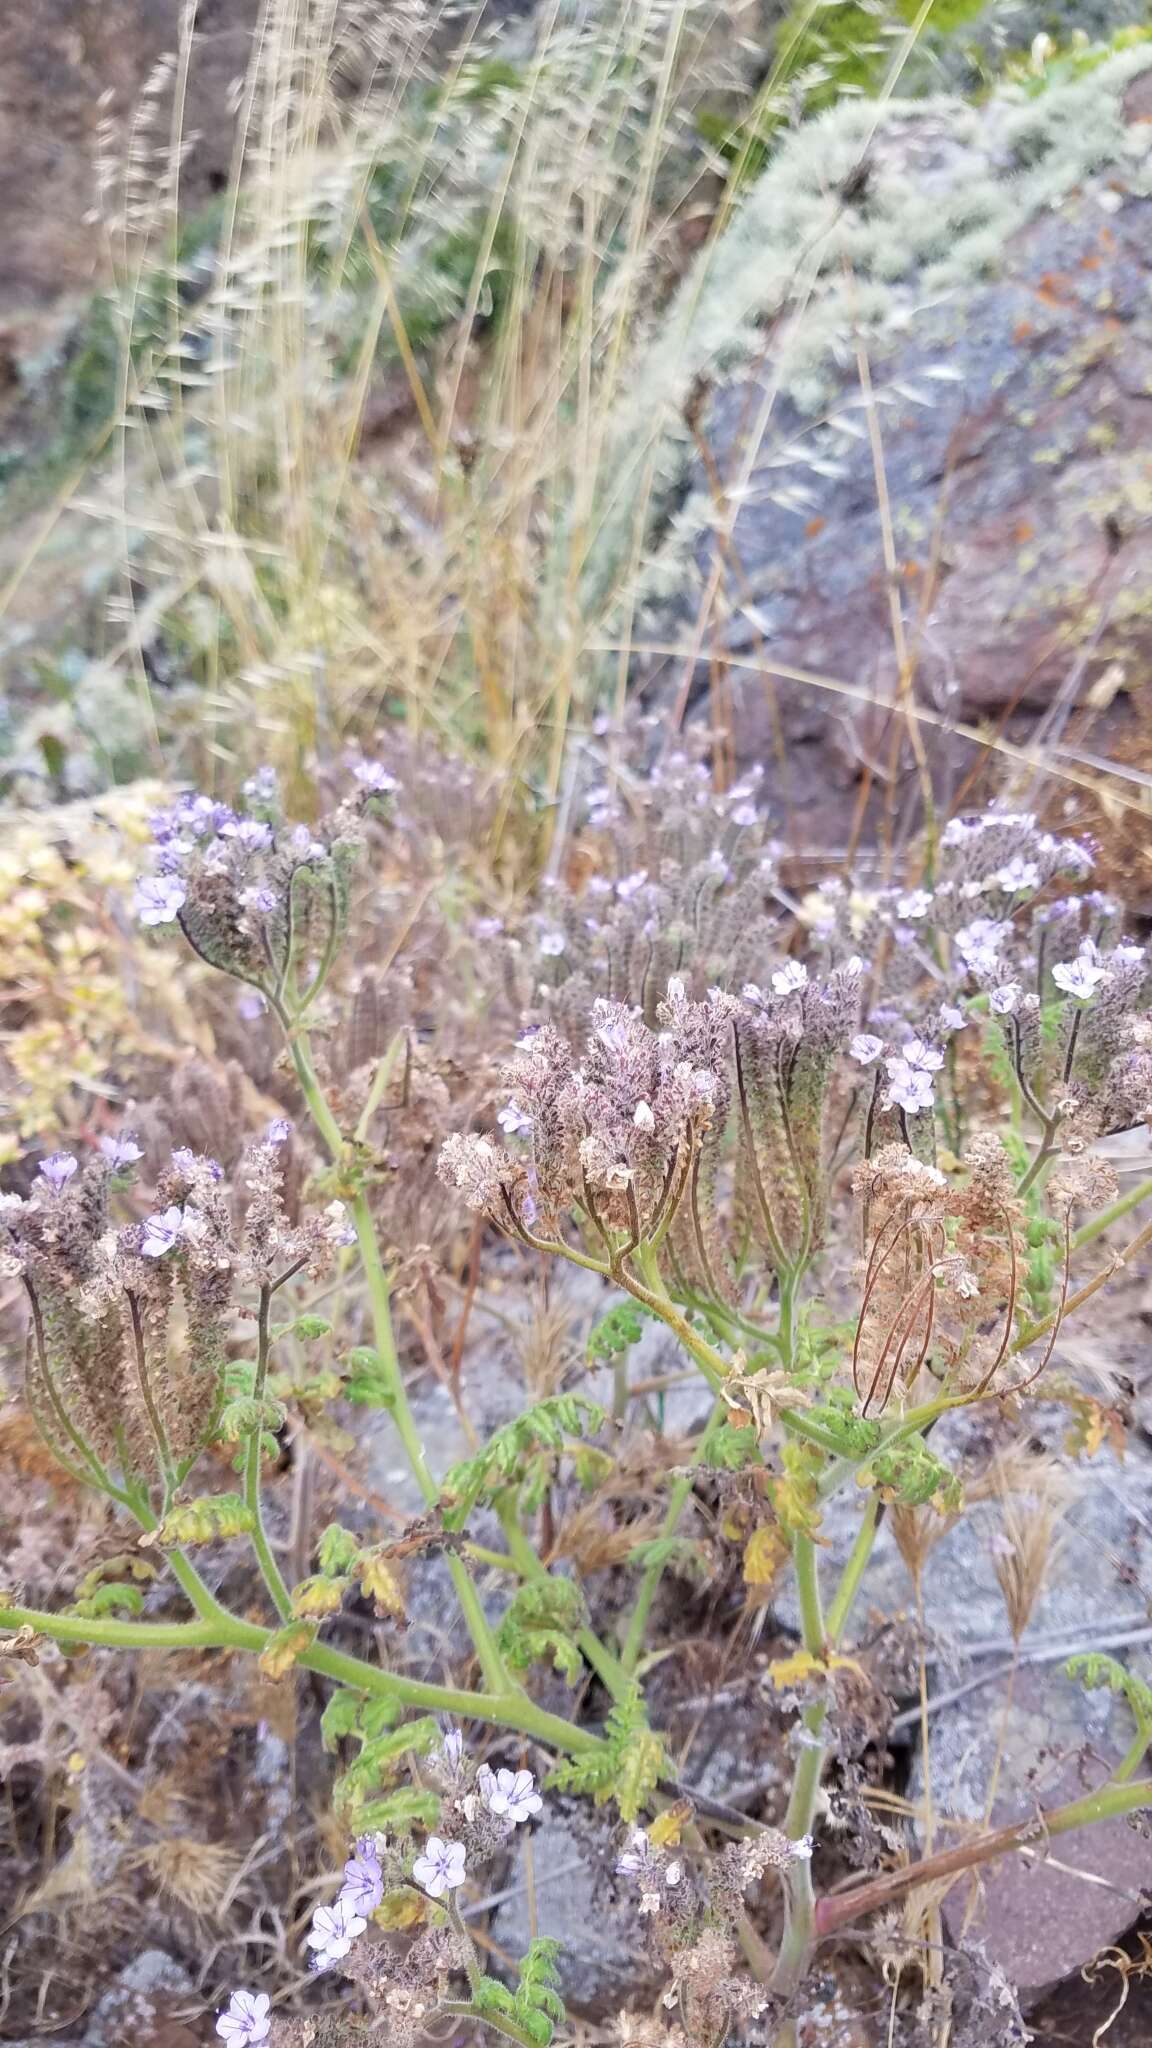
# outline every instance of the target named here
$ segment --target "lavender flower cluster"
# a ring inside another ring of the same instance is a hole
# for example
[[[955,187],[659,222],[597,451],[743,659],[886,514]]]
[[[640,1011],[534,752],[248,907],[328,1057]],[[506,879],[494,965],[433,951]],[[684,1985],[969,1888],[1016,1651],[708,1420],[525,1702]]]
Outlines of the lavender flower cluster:
[[[178,922],[193,949],[212,964],[270,991],[282,992],[292,970],[327,957],[344,926],[349,872],[358,848],[364,816],[396,794],[397,782],[379,762],[360,760],[351,768],[356,790],[316,827],[284,821],[275,774],[266,768],[243,786],[247,811],[238,811],[208,796],[188,791],[152,818],[152,871],[138,880],[134,907],[141,923],[150,928]]]
[[[721,1297],[729,1290],[733,1246],[756,1239],[777,1271],[804,1262],[821,1241],[828,1178],[830,1105],[842,1130],[856,1114],[865,1158],[896,1141],[931,1161],[940,1082],[954,1083],[959,1035],[991,1018],[999,1025],[1022,1098],[1039,1119],[1044,1139],[1074,1151],[1098,1134],[1128,1127],[1152,1113],[1152,1022],[1145,1013],[1150,975],[1144,948],[1116,936],[1117,906],[1094,892],[1051,896],[1058,880],[1090,876],[1091,848],[1042,831],[1033,816],[995,812],[950,823],[941,840],[939,877],[931,884],[854,891],[833,879],[809,906],[812,959],[779,958],[736,992],[717,984],[696,993],[683,975],[671,975],[657,997],[646,979],[637,1001],[592,995],[578,1031],[566,1036],[550,1021],[526,1033],[507,1072],[509,1099],[497,1118],[505,1142],[474,1134],[452,1136],[442,1150],[440,1172],[470,1206],[529,1243],[567,1250],[561,1219],[576,1217],[589,1248],[617,1274],[643,1245],[666,1242],[681,1280]],[[645,974],[661,950],[654,932]]]
[[[398,1965],[380,1938],[365,1940],[370,1922],[391,1890],[413,1884],[437,1905],[464,1886],[470,1871],[497,1855],[515,1831],[543,1810],[533,1773],[474,1764],[467,1756],[460,1731],[451,1729],[429,1759],[428,1771],[442,1795],[440,1833],[430,1833],[418,1855],[378,1833],[360,1837],[344,1867],[342,1884],[333,1904],[316,1907],[306,1939],[315,1973],[337,1969],[358,1983],[392,2023],[388,2037],[394,2048],[408,2048],[435,2007],[440,1982],[451,1969],[465,1970],[472,1958],[459,1922],[431,1926]],[[241,1989],[234,1992],[216,2024],[217,2034],[232,2048],[257,2048],[271,2033],[268,1996]]]
[[[0,1269],[21,1281],[31,1304],[33,1341],[26,1381],[28,1403],[42,1435],[66,1465],[80,1452],[89,1482],[108,1488],[114,1477],[183,1476],[211,1433],[219,1405],[233,1306],[245,1289],[271,1287],[298,1270],[320,1278],[329,1268],[336,1250],[354,1239],[340,1201],[320,1215],[292,1223],[284,1206],[282,1151],[288,1136],[287,1120],[275,1119],[265,1138],[247,1146],[231,1189],[218,1162],[178,1147],[155,1178],[155,1206],[137,1221],[114,1224],[109,1205],[114,1190],[125,1187],[144,1152],[129,1133],[107,1138],[86,1162],[63,1150],[45,1157],[30,1196],[0,1195]]]
[[[702,996],[710,982],[750,971],[769,946],[774,921],[767,907],[777,880],[778,847],[767,837],[767,821],[757,803],[759,770],[717,797],[707,764],[684,751],[664,759],[641,781],[600,785],[586,797],[588,833],[603,864],[581,884],[546,881],[539,906],[519,927],[508,931],[500,919],[482,918],[476,935],[487,942],[503,938],[516,1005],[523,1014],[552,1020],[577,1040],[590,1025],[592,1003],[598,994],[638,1009],[650,1025],[669,978],[680,976],[692,994]]]

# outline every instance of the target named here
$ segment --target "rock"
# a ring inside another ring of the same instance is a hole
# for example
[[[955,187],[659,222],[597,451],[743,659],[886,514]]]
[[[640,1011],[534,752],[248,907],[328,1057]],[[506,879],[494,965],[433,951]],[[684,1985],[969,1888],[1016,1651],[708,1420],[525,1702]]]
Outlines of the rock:
[[[178,2019],[175,2012],[196,2002],[195,1983],[184,1968],[162,1950],[146,1949],[120,1972],[114,1984],[100,1998],[90,2016],[83,2040],[85,2048],[193,2048],[202,2037],[198,2025]]]
[[[1005,1679],[930,1718],[929,1763],[936,1815],[996,1827],[1076,1799],[1103,1782],[1132,1741],[1133,1723],[1125,1706],[1105,1691],[1087,1692],[1056,1669],[1020,1669],[1012,1687]],[[958,1945],[978,1943],[989,1960],[1004,1972],[1026,2006],[1120,1938],[1138,1915],[1152,1880],[1152,1839],[1123,1818],[1074,1830],[1047,1847],[1041,1835],[1028,1851],[1005,1857],[981,1870],[978,1884],[962,1880],[950,1891],[942,1909],[950,1937]],[[913,1797],[924,1797],[919,1767],[913,1777]],[[997,1790],[988,1813],[988,1792],[994,1782]]]
[[[994,1563],[1003,1525],[995,1502],[975,1502],[930,1553],[922,1582],[928,1636],[948,1655],[933,1657],[930,1698],[983,1673],[998,1675],[930,1713],[928,1766],[939,1847],[956,1838],[946,1819],[983,1825],[992,1791],[990,1825],[1003,1824],[1073,1800],[1102,1781],[1132,1741],[1134,1727],[1126,1704],[1104,1690],[1089,1691],[1063,1674],[1065,1656],[1110,1629],[1138,1628],[1147,1621],[1134,1588],[1152,1580],[1152,1522],[1145,1509],[1152,1490],[1152,1453],[1134,1436],[1123,1462],[1107,1447],[1073,1469],[1079,1490],[1066,1513],[1021,1645],[1023,1659],[1011,1686],[1004,1674],[1011,1657],[1010,1633]],[[1125,1933],[1152,1884],[1152,1841],[1123,1819],[1076,1831],[1044,1851],[1005,1858],[982,1871],[979,1891],[962,1881],[949,1894],[943,1910],[950,1939],[978,1944],[1028,2002]],[[856,1620],[914,1612],[914,1585],[885,1523],[862,1587]],[[932,1442],[951,1465],[985,1461],[994,1444],[992,1420],[975,1410],[957,1412],[940,1423]],[[1067,1425],[1067,1412],[1039,1403],[1029,1417],[1036,1446],[1056,1452]],[[847,1554],[855,1515],[847,1509],[830,1527],[833,1563]],[[1152,1670],[1152,1645],[1112,1653],[1145,1676]],[[922,1756],[915,1754],[909,1797],[923,1799]],[[985,1643],[998,1646],[992,1656],[975,1661],[963,1653]],[[1028,1662],[1032,1650],[1060,1645],[1052,1660]]]
[[[94,201],[93,174],[103,122],[111,120],[115,151],[127,147],[122,129],[159,60],[178,47],[182,0],[38,0],[35,8],[6,8],[0,30],[0,117],[4,123],[5,146],[0,162],[0,205],[7,228],[0,264],[0,321],[11,319],[25,344],[23,324],[33,311],[91,287],[102,244],[88,217]],[[245,69],[258,0],[207,0],[198,8],[183,127],[192,145],[181,170],[182,201],[192,211],[225,185],[230,172],[235,118],[228,87]],[[167,140],[167,117],[161,103],[154,134]]]
[[[1058,739],[1073,705],[1096,702],[1090,747],[1102,754],[1134,723],[1130,704],[1152,646],[1152,549],[1144,427],[1152,391],[1151,215],[1146,55],[1112,60],[1088,81],[1047,85],[1027,107],[1004,91],[980,111],[944,99],[877,112],[842,106],[784,146],[670,319],[668,340],[645,381],[653,416],[660,394],[695,413],[698,457],[681,476],[686,498],[646,583],[653,598],[642,640],[692,642],[704,590],[715,593],[698,661],[653,656],[640,672],[648,698],[663,705],[682,694],[731,723],[736,767],[762,761],[772,795],[828,853],[828,800],[842,806],[844,841],[866,765],[885,780],[892,714],[860,699],[891,700],[899,675],[874,456],[861,397],[857,334],[868,356],[891,513],[896,579],[920,702],[937,721],[1005,719],[1017,738],[1039,729]],[[934,764],[954,788],[979,755],[969,743],[929,732]],[[732,531],[717,556],[716,481]],[[1060,128],[1087,119],[1090,144]]]
[[[652,2000],[664,1984],[662,1973],[647,1961],[644,1923],[631,1894],[613,1875],[624,1832],[602,1810],[550,1797],[545,1820],[531,1836],[532,1877],[530,1893],[523,1836],[518,1838],[508,1883],[517,1889],[494,1910],[490,1925],[492,1940],[509,1956],[518,1961],[534,1935],[554,1938],[561,1944],[559,1989],[571,2014],[583,2018],[608,2018],[623,2005]]]

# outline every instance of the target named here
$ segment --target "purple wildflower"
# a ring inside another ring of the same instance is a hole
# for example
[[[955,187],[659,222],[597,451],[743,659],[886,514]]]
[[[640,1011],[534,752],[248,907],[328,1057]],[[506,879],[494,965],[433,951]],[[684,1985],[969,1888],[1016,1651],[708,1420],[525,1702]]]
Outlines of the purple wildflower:
[[[40,1163],[39,1173],[57,1195],[78,1169],[78,1162],[75,1156],[69,1153],[61,1151],[48,1156]]]
[[[172,1205],[162,1212],[156,1212],[145,1219],[143,1227],[144,1234],[140,1249],[143,1256],[153,1258],[164,1256],[175,1247],[184,1231],[185,1217],[182,1207]]]
[[[885,1098],[885,1107],[897,1105],[908,1113],[915,1114],[932,1108],[934,1098],[934,1090],[931,1074],[901,1056],[892,1056],[884,1060],[889,1082]]]
[[[859,1033],[851,1041],[848,1048],[850,1058],[864,1067],[875,1063],[884,1050],[884,1041],[875,1035],[867,1033]]]
[[[275,911],[278,899],[274,891],[264,886],[246,888],[240,892],[240,901],[243,907],[253,910],[261,914],[268,915]]]
[[[1008,982],[992,991],[989,999],[992,1012],[999,1016],[1011,1016],[1017,1011],[1022,991],[1018,982]]]
[[[1083,1003],[1093,999],[1101,982],[1106,979],[1106,970],[1084,955],[1071,962],[1055,964],[1052,970],[1052,979],[1060,989]]]
[[[1015,893],[1040,887],[1042,877],[1038,865],[1018,854],[992,877],[993,882],[1002,890],[1008,893]]]
[[[238,1990],[233,1993],[228,2005],[217,2019],[215,2032],[231,2048],[253,2048],[267,2040],[270,2028],[270,1999],[268,1994]]]
[[[293,1128],[292,1122],[284,1117],[274,1117],[267,1125],[264,1136],[264,1142],[271,1145],[279,1145],[287,1142],[291,1136]]]
[[[384,1879],[379,1857],[371,1838],[366,1837],[357,1842],[355,1854],[344,1865],[344,1882],[338,1901],[349,1909],[353,1915],[366,1919],[381,1903],[384,1893]]]
[[[412,1874],[417,1884],[433,1899],[439,1899],[448,1890],[456,1889],[466,1881],[466,1849],[462,1843],[447,1842],[436,1836],[429,1836],[424,1851],[415,1861]]]
[[[182,880],[174,876],[141,877],[136,886],[135,909],[141,923],[148,927],[175,921],[187,897],[187,890]]]
[[[293,828],[289,837],[288,846],[293,858],[302,863],[307,863],[327,859],[328,848],[314,837],[306,825],[299,824]]]
[[[394,793],[401,787],[396,779],[377,761],[363,760],[354,764],[352,772],[357,782],[369,795],[384,795]]]
[[[644,1877],[652,1870],[656,1859],[647,1832],[642,1829],[634,1829],[631,1838],[631,1847],[617,1859],[616,1868],[618,1874],[631,1877]]]
[[[366,1920],[353,1910],[341,1893],[332,1907],[320,1907],[315,1910],[311,1929],[306,1938],[308,1946],[315,1951],[312,1961],[313,1968],[319,1971],[326,1970],[349,1953],[353,1943],[365,1930]]]
[[[913,1070],[924,1073],[931,1073],[939,1070],[944,1065],[944,1054],[940,1049],[927,1044],[918,1038],[914,1037],[907,1040],[900,1048],[900,1058]]]
[[[782,996],[798,992],[808,985],[808,972],[806,967],[798,961],[788,961],[783,968],[772,974],[772,988],[777,995]]]
[[[644,887],[648,880],[648,870],[639,870],[624,878],[616,886],[616,895],[620,901],[625,902],[629,900],[634,896]]]
[[[441,1768],[451,1773],[456,1773],[461,1765],[464,1753],[464,1737],[459,1729],[451,1728],[446,1731],[440,1744],[433,1754],[433,1760],[440,1764]]]
[[[265,851],[272,847],[273,839],[271,827],[264,821],[246,818],[231,821],[222,827],[220,836],[234,840],[248,852]]]
[[[526,1135],[531,1132],[533,1125],[533,1118],[520,1108],[517,1102],[513,1099],[497,1115],[497,1123],[507,1136],[515,1136]]]
[[[559,957],[566,951],[567,941],[563,931],[554,929],[544,932],[541,936],[539,943],[539,951],[546,957]]]
[[[143,1158],[143,1150],[135,1142],[130,1134],[122,1134],[116,1137],[104,1136],[99,1140],[99,1149],[114,1170],[119,1172]]]
[[[513,1771],[504,1767],[494,1772],[487,1766],[482,1766],[477,1775],[477,1786],[482,1801],[489,1811],[518,1825],[542,1810],[543,1802],[537,1791],[533,1774],[527,1770]]]

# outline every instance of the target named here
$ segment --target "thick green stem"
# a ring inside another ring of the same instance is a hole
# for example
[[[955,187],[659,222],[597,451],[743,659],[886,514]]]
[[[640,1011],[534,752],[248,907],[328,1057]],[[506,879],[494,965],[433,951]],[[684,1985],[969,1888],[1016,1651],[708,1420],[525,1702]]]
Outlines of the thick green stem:
[[[267,1588],[281,1620],[288,1621],[292,1612],[291,1596],[270,1545],[263,1518],[260,1464],[263,1433],[262,1423],[258,1421],[249,1438],[245,1464],[245,1500],[253,1519],[251,1541]],[[270,1351],[269,1319],[272,1289],[267,1283],[261,1286],[258,1315],[258,1348],[254,1391],[256,1402],[262,1403],[265,1391]]]
[[[1076,1232],[1071,1240],[1073,1251],[1077,1251],[1093,1241],[1114,1222],[1120,1220],[1152,1195],[1152,1177],[1140,1182]]]
[[[389,1409],[425,1504],[433,1506],[440,1490],[430,1473],[403,1382],[393,1332],[389,1285],[381,1257],[373,1219],[366,1195],[360,1189],[352,1200],[352,1212],[369,1299],[375,1348],[389,1395]],[[511,1683],[466,1564],[454,1554],[447,1559],[454,1587],[478,1657],[485,1684],[496,1691],[506,1691]],[[345,1142],[322,1091],[311,1061],[306,1035],[297,1027],[291,1027],[289,1045],[299,1081],[314,1120],[335,1164],[345,1156]]]
[[[498,2035],[519,2045],[519,2048],[540,2048],[532,2035],[506,2015],[496,2016],[481,2010],[472,2001],[452,2000],[441,2000],[435,2009],[437,2014],[446,2014],[459,2019],[467,2019],[486,2027]]]
[[[791,1995],[803,1980],[813,1945],[815,1903],[810,1858],[799,1858],[785,1872],[785,1928],[771,1987],[782,1995]],[[802,1718],[803,1743],[798,1760],[782,1831],[797,1842],[810,1834],[816,1808],[825,1754],[822,1738],[827,1703],[820,1699],[805,1709]],[[804,1648],[815,1658],[823,1658],[826,1644],[816,1546],[812,1538],[797,1533],[792,1547]]]
[[[523,1733],[549,1747],[572,1755],[600,1748],[600,1739],[539,1707],[519,1688],[493,1694],[430,1684],[385,1670],[315,1642],[297,1659],[298,1665],[356,1690],[389,1697],[402,1706],[482,1721]],[[203,1647],[260,1654],[272,1639],[272,1632],[229,1613],[207,1595],[210,1611],[194,1622],[172,1623],[57,1615],[16,1605],[0,1606],[0,1628],[13,1629],[30,1626],[38,1633],[62,1642],[145,1651]],[[188,1567],[192,1580],[200,1587],[196,1574]]]
[[[879,1515],[878,1496],[871,1494],[851,1552],[825,1620],[822,1610],[816,1545],[809,1538],[797,1537],[794,1551],[803,1643],[811,1655],[823,1657],[840,1642],[875,1542]],[[790,1995],[803,1980],[816,1936],[816,1906],[809,1859],[792,1864],[786,1875],[786,1925],[772,1985],[775,1990]],[[828,1747],[822,1740],[827,1711],[824,1700],[807,1707],[802,1720],[804,1745],[800,1752],[783,1830],[794,1841],[811,1834]]]
[[[879,1499],[876,1493],[871,1492],[855,1541],[826,1618],[826,1633],[829,1646],[838,1647],[875,1542],[879,1516]]]

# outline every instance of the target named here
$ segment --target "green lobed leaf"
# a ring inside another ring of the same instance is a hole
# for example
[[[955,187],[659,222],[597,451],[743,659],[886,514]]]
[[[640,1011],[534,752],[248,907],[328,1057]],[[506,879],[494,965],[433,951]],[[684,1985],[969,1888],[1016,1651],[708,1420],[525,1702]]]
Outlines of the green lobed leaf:
[[[1065,1663],[1066,1674],[1089,1689],[1106,1689],[1126,1699],[1140,1732],[1152,1736],[1152,1687],[1111,1656],[1097,1651],[1075,1654]]]
[[[452,1468],[443,1481],[443,1492],[447,1505],[444,1518],[446,1528],[460,1528],[473,1508],[524,1475],[527,1454],[541,1447],[556,1451],[562,1449],[568,1436],[592,1435],[606,1424],[606,1413],[598,1404],[574,1394],[560,1394],[541,1402],[494,1434],[478,1454]]]

